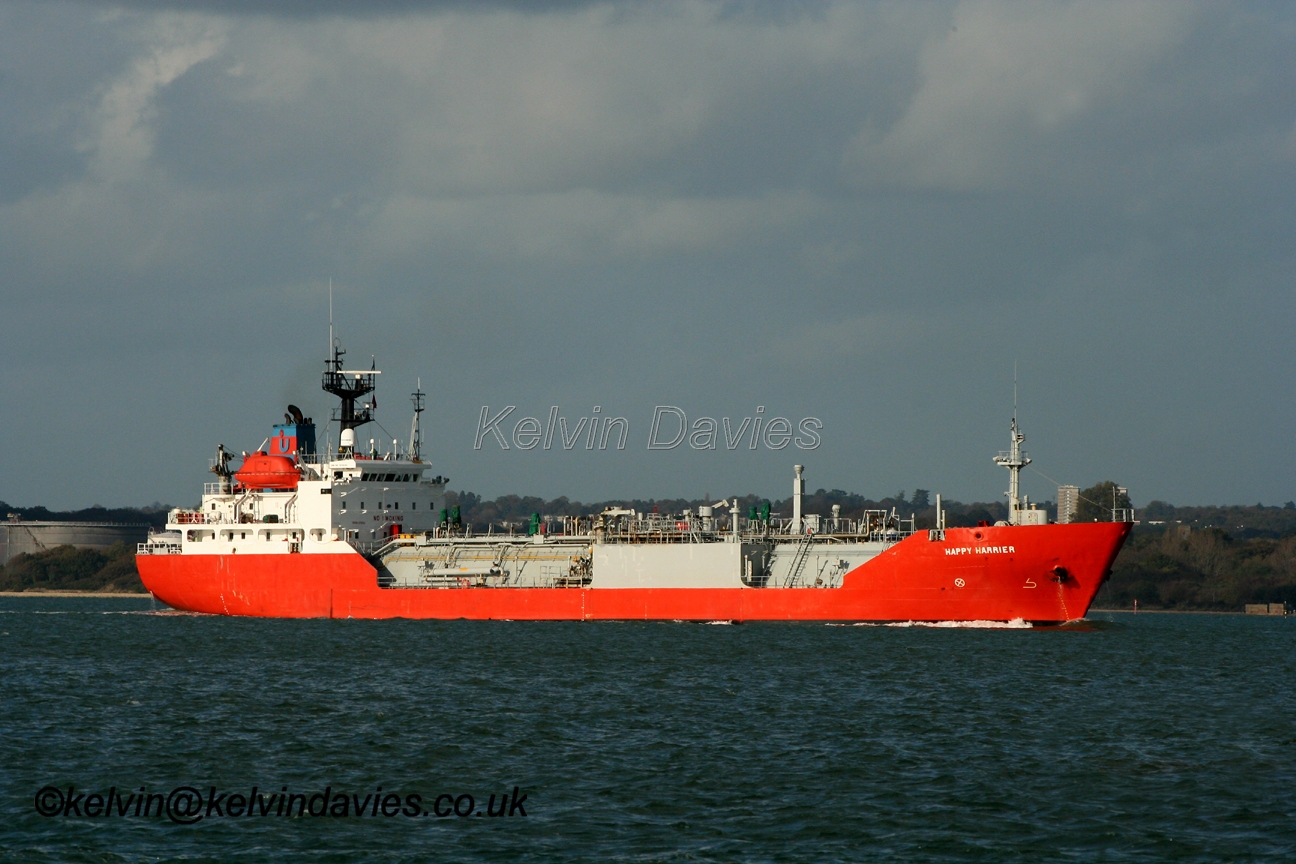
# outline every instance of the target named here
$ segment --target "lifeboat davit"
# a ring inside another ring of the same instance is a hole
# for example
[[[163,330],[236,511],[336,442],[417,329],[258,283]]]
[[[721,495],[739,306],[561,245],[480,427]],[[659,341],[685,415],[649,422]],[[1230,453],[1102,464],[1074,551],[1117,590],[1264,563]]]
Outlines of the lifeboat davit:
[[[299,472],[291,457],[270,454],[260,451],[245,458],[243,464],[234,475],[236,481],[244,488],[263,490],[283,491],[296,489],[300,478]]]

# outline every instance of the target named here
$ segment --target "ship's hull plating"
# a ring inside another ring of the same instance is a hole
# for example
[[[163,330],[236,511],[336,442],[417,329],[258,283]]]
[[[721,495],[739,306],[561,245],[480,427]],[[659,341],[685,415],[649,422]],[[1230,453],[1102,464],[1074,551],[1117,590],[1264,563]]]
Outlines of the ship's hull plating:
[[[1002,621],[1061,622],[1083,618],[1131,527],[1126,522],[948,529],[943,539],[931,539],[927,531],[912,535],[846,574],[838,588],[597,588],[379,588],[376,569],[360,554],[142,555],[136,559],[143,583],[157,598],[173,608],[204,613],[270,617],[389,618],[552,620],[645,619],[651,620],[966,621]]]

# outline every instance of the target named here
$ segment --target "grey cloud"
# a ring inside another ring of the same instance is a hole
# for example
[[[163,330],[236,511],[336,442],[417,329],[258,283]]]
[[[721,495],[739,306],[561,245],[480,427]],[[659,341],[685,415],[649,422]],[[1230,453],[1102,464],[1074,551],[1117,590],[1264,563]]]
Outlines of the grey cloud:
[[[255,16],[290,19],[308,19],[330,17],[365,19],[442,12],[485,12],[505,10],[533,14],[562,11],[606,4],[606,0],[366,0],[362,3],[345,0],[116,0],[119,7],[147,11],[199,11],[210,14],[234,16]]]
[[[755,4],[566,5],[552,16],[481,4],[383,5],[364,15],[281,6],[154,4],[91,16],[82,5],[13,5],[0,12],[0,258],[6,276],[4,400],[25,408],[0,434],[9,453],[46,441],[38,457],[0,467],[3,498],[63,505],[188,499],[216,442],[250,448],[290,400],[322,419],[329,407],[311,372],[325,352],[328,278],[337,284],[338,328],[355,356],[379,355],[383,426],[404,435],[406,392],[420,375],[433,398],[428,427],[439,468],[467,488],[601,499],[615,495],[784,490],[784,456],[703,457],[696,454],[521,457],[466,448],[481,404],[616,410],[640,433],[654,403],[740,417],[761,403],[825,419],[825,445],[811,456],[812,483],[871,492],[923,486],[965,499],[994,497],[1003,483],[987,456],[1001,448],[1014,359],[1022,370],[1023,413],[1041,471],[1070,482],[1116,477],[1142,501],[1288,500],[1294,479],[1281,471],[1294,409],[1273,397],[1295,371],[1279,324],[1296,312],[1290,287],[1296,112],[1292,107],[1291,15],[1282,6],[809,4],[786,14]],[[1245,459],[1229,457],[1230,417],[1248,417]],[[1034,474],[1032,496],[1052,494]]]
[[[648,4],[626,0],[367,0],[363,3],[344,0],[115,0],[118,7],[151,11],[199,11],[218,15],[290,18],[339,17],[361,19],[449,12],[507,12],[534,15],[578,10],[596,6],[627,9]],[[716,17],[721,20],[752,18],[782,24],[806,16],[820,16],[831,4],[825,0],[727,0],[717,6]]]

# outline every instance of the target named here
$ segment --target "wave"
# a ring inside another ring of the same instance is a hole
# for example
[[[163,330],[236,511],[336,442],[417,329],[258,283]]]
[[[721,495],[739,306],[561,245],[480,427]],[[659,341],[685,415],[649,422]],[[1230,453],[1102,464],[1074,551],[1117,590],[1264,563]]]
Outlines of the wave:
[[[827,626],[846,627],[938,628],[953,629],[1032,629],[1032,625],[1024,620],[1019,618],[1008,621],[982,620],[960,621],[915,621],[893,622],[859,622],[850,624],[840,623],[828,623]]]

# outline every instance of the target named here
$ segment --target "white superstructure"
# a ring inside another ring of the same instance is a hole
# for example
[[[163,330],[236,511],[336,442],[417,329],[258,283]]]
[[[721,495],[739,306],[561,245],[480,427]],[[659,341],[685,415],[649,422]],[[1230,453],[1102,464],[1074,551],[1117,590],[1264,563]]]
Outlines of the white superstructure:
[[[421,390],[414,394],[415,418],[408,447],[403,453],[399,441],[394,441],[384,455],[371,438],[367,452],[356,446],[356,428],[372,420],[373,402],[357,405],[357,401],[373,391],[378,369],[343,370],[343,351],[335,345],[323,376],[323,389],[341,397],[339,447],[332,453],[316,454],[314,423],[291,404],[283,424],[275,425],[262,450],[247,455],[237,472],[229,468],[232,455],[220,446],[210,468],[219,480],[206,484],[199,508],[171,510],[166,532],[152,536],[142,551],[188,554],[350,553],[382,545],[397,535],[451,530],[459,523],[458,509],[445,510],[446,477],[430,475],[430,466],[421,459],[418,415],[424,410]]]
[[[180,552],[202,554],[344,552],[384,542],[395,534],[435,531],[452,518],[445,510],[446,477],[430,477],[428,464],[395,454],[372,459],[354,456],[325,461],[308,461],[308,457],[297,463],[302,476],[293,490],[250,489],[236,483],[209,483],[198,509],[174,509],[168,515],[167,534],[154,536],[150,543],[176,546]]]

